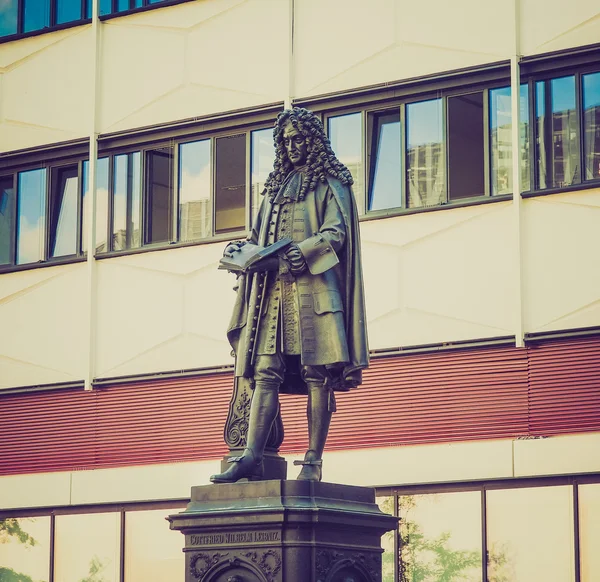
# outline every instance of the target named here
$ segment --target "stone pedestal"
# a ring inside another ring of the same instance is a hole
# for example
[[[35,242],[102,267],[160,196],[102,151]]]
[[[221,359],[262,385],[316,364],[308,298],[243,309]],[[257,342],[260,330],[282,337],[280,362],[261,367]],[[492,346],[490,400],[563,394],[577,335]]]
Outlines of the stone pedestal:
[[[397,527],[397,518],[381,512],[375,502],[374,490],[369,488],[299,481],[270,480],[193,487],[189,505],[184,512],[169,516],[172,529],[181,531],[185,536],[185,582],[381,582],[381,535]]]

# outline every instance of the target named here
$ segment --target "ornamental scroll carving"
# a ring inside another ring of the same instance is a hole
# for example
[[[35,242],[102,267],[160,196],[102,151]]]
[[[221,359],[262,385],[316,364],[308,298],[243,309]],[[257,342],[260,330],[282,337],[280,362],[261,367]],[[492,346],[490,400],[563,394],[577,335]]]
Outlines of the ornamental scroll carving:
[[[242,378],[236,378],[232,398],[230,404],[224,432],[224,439],[227,445],[231,449],[243,449],[246,445],[250,408],[252,397],[252,388],[250,382]],[[272,427],[265,449],[277,451],[283,442],[284,436],[284,432],[283,423],[279,412]]]
[[[347,552],[330,549],[317,551],[316,562],[317,582],[337,582],[343,580],[353,580],[353,582],[381,582],[381,559],[380,554],[360,552]],[[352,570],[352,575],[346,574]]]

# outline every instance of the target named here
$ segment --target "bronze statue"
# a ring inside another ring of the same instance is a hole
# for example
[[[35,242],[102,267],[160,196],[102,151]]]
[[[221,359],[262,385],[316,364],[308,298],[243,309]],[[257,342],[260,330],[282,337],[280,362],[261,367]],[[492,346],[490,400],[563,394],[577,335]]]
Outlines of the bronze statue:
[[[334,391],[346,391],[361,384],[363,369],[369,366],[357,210],[351,187],[353,181],[350,172],[335,156],[320,120],[311,112],[300,107],[279,113],[274,130],[276,157],[273,170],[267,179],[257,220],[247,241],[234,241],[225,248],[224,258],[233,258],[246,243],[266,247],[292,239],[278,254],[259,262],[238,277],[237,297],[227,335],[236,356],[235,375],[250,379],[253,385],[246,449],[241,456],[230,459],[233,464],[224,472],[210,477],[214,483],[233,482],[243,478],[262,479],[262,458],[269,432],[279,409],[278,392],[309,394],[307,407],[309,444],[298,479],[321,481],[322,456],[335,403]]]

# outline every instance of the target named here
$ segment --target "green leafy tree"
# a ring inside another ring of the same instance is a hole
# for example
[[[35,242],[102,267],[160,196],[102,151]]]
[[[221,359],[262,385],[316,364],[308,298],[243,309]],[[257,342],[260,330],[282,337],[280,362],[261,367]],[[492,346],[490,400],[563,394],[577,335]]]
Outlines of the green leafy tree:
[[[80,582],[106,582],[104,577],[102,576],[102,572],[105,568],[105,567],[97,556],[94,556],[90,562],[89,573],[87,577],[81,579]]]
[[[23,574],[18,573],[9,568],[0,567],[0,582],[34,582],[30,576]]]
[[[15,539],[20,543],[30,547],[36,546],[37,542],[33,537],[23,530],[20,524],[21,520],[14,518],[8,518],[0,521],[0,544],[5,544]],[[10,568],[0,567],[0,582],[34,582],[30,576],[16,572]]]

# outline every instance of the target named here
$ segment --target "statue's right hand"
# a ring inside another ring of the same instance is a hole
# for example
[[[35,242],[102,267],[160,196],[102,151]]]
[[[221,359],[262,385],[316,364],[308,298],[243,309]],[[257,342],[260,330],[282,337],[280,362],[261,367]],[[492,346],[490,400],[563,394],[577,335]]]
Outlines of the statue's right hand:
[[[240,251],[241,247],[245,245],[247,241],[236,240],[238,241],[233,241],[227,244],[222,256],[232,258],[233,254]]]

